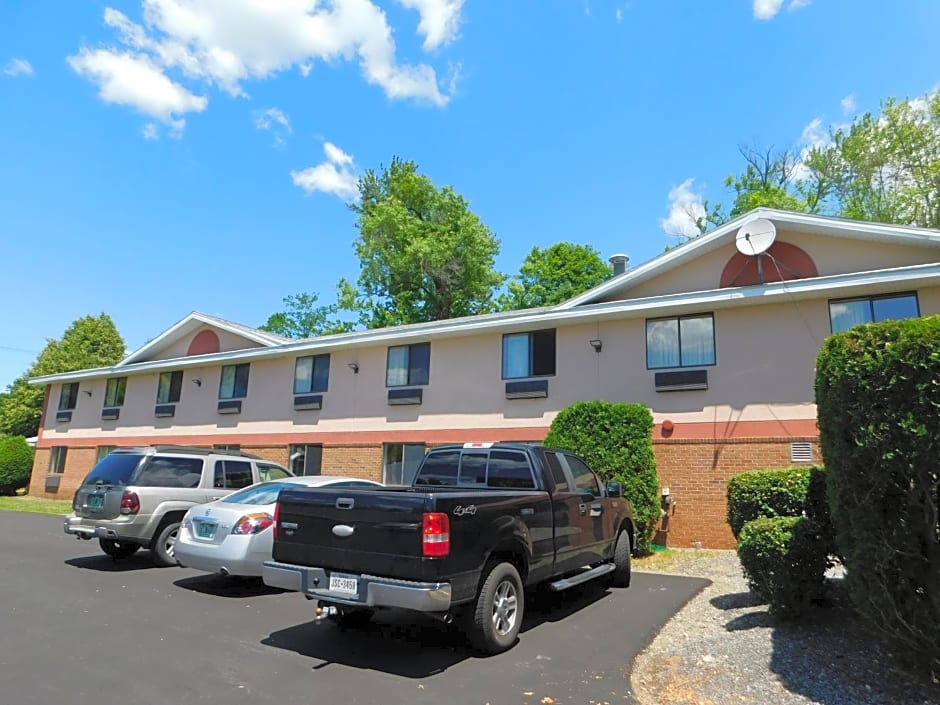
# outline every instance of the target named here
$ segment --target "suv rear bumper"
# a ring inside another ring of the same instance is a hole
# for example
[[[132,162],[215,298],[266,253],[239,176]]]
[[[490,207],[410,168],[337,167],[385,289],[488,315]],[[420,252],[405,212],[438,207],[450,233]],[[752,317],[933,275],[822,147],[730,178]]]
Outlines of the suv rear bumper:
[[[341,574],[358,580],[358,593],[354,595],[329,591],[329,571],[322,568],[301,566],[273,561],[266,561],[263,566],[262,576],[265,584],[282,589],[301,592],[308,597],[331,603],[353,606],[401,608],[421,612],[436,613],[449,611],[451,604],[451,583],[428,583],[407,581],[376,576]]]
[[[114,528],[114,524],[109,525],[103,524],[91,523],[81,517],[71,515],[64,518],[63,529],[65,534],[88,540],[88,539],[101,538],[140,544],[145,546],[150,542],[145,538],[129,535],[118,529],[123,527]]]

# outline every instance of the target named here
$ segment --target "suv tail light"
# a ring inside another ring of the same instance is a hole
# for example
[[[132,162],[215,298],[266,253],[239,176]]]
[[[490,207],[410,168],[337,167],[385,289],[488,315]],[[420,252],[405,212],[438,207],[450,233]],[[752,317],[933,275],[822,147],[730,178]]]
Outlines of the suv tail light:
[[[125,490],[121,499],[120,510],[121,514],[137,514],[140,509],[140,501],[138,495],[131,491]]]
[[[264,513],[255,513],[242,516],[235,524],[231,533],[237,535],[249,535],[259,533],[274,524],[274,519],[270,514]]]
[[[273,526],[272,531],[274,540],[277,540],[278,536],[278,530],[279,508],[279,501],[275,505],[273,520]]]
[[[450,552],[449,516],[445,513],[431,512],[423,514],[422,536],[422,543],[423,557],[441,557],[448,556]]]

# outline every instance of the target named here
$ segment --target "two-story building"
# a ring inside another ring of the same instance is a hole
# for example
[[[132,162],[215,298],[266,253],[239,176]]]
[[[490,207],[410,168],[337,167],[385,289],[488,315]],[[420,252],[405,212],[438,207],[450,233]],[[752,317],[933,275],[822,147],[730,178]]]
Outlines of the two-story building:
[[[727,478],[743,470],[820,462],[813,389],[815,357],[828,334],[865,322],[940,313],[940,232],[760,209],[634,268],[624,270],[624,258],[615,259],[615,276],[601,285],[557,306],[293,341],[195,312],[113,366],[32,379],[47,388],[30,494],[68,498],[96,459],[117,446],[152,444],[236,446],[306,473],[350,474],[391,483],[407,483],[428,446],[455,441],[541,441],[558,411],[578,400],[600,399],[646,403],[655,418],[654,444],[661,483],[670,501],[660,540],[676,546],[728,547],[733,541],[724,519]],[[757,218],[771,221],[773,230],[752,233]]]

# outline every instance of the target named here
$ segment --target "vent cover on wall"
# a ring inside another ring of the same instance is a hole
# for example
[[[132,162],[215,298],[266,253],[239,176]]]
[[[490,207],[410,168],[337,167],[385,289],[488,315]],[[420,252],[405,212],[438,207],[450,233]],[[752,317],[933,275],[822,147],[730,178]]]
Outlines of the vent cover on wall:
[[[810,463],[814,461],[813,452],[813,448],[811,442],[794,442],[790,444],[790,461],[794,463]]]

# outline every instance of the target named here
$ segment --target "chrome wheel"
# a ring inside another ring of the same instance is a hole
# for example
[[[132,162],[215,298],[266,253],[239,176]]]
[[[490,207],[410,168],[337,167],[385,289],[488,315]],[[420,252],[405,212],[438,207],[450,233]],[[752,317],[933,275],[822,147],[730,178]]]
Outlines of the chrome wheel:
[[[175,545],[179,532],[178,528],[167,534],[164,545],[164,550],[167,556],[173,558],[175,554]]]
[[[504,636],[513,631],[517,617],[517,592],[514,583],[508,579],[504,579],[497,587],[493,602],[492,618],[494,629],[500,636]]]

